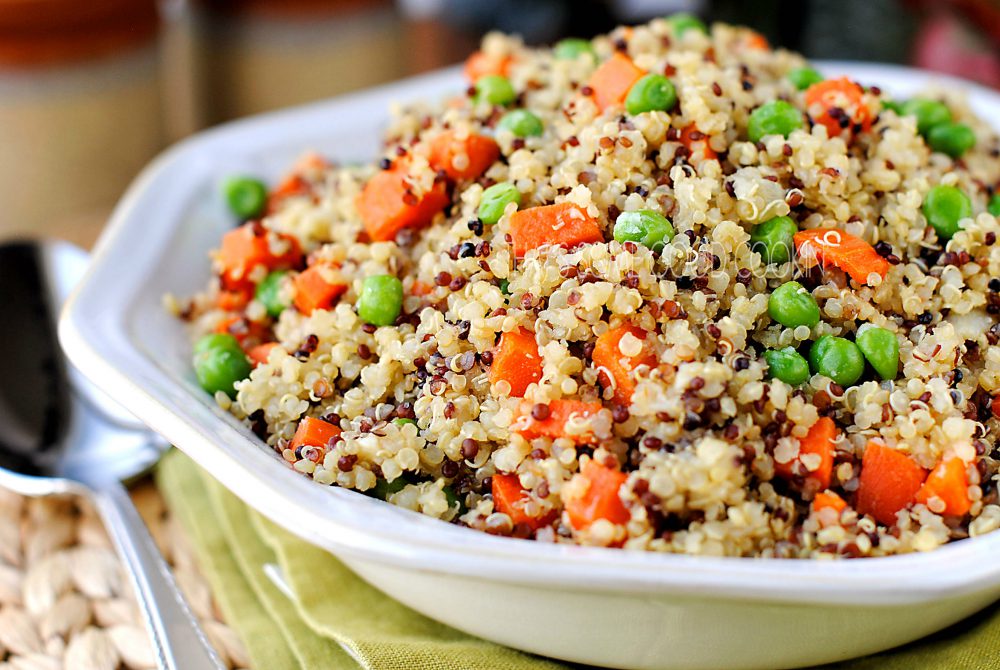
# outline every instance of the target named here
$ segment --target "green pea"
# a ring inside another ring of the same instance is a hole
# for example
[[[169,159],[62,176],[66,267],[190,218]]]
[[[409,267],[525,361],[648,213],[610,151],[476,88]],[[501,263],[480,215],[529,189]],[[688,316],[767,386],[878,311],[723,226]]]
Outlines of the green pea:
[[[791,70],[788,74],[787,77],[792,84],[800,91],[808,88],[813,84],[821,82],[825,79],[818,71],[811,67],[805,66]]]
[[[268,274],[258,285],[255,292],[255,298],[264,305],[269,316],[275,318],[279,317],[282,311],[289,305],[281,296],[281,285],[284,278],[287,274],[287,271],[275,271]]]
[[[378,478],[374,487],[370,490],[370,494],[375,497],[382,500],[387,500],[390,495],[397,493],[403,490],[408,484],[412,483],[407,475],[403,474],[390,482],[383,478]]]
[[[808,362],[792,346],[779,350],[768,350],[764,352],[764,357],[768,365],[770,376],[792,385],[797,386],[807,381],[811,377]]]
[[[833,336],[829,335],[824,335],[818,339],[812,344],[808,353],[808,359],[811,369],[815,371],[817,369],[818,363],[822,355],[833,340]]]
[[[855,343],[871,366],[883,380],[891,380],[897,376],[899,361],[899,344],[895,334],[884,328],[865,324],[859,329],[855,339]]]
[[[200,338],[194,347],[193,365],[196,376],[202,388],[212,395],[221,390],[233,399],[236,395],[235,383],[248,377],[253,368],[236,338],[228,334],[211,334]]]
[[[671,223],[666,217],[652,210],[639,210],[641,211],[623,212],[618,216],[613,229],[614,239],[621,243],[628,241],[636,242],[654,250],[661,250],[665,244],[673,239],[675,232]]]
[[[506,278],[500,281],[499,287],[504,295],[510,295],[511,293],[509,286],[509,282]]]
[[[764,137],[770,135],[781,135],[786,138],[790,133],[803,125],[802,113],[788,102],[781,100],[776,100],[761,105],[750,114],[747,129],[749,139],[753,142],[758,142]]]
[[[791,259],[791,251],[794,247],[793,235],[799,230],[796,224],[789,216],[782,216],[773,218],[756,226],[751,233],[751,250],[761,253],[765,263],[784,263]]]
[[[949,240],[960,228],[960,221],[972,216],[972,205],[968,196],[957,187],[945,185],[938,185],[930,189],[924,201],[922,209],[929,225],[933,227],[941,240]]]
[[[358,302],[358,314],[365,322],[378,326],[385,326],[392,325],[401,312],[403,299],[403,291],[402,282],[397,278],[391,275],[376,275],[364,278]]]
[[[959,123],[942,123],[931,128],[927,134],[926,141],[932,150],[949,155],[953,158],[958,158],[975,145],[976,139],[974,132],[968,125]]]
[[[508,204],[512,203],[521,204],[521,194],[515,185],[509,182],[500,182],[484,190],[478,210],[478,217],[485,225],[492,225],[497,223],[503,215]]]
[[[516,94],[510,82],[506,77],[499,75],[487,75],[481,77],[476,81],[475,88],[475,97],[477,101],[481,100],[485,100],[491,104],[503,106],[510,104],[516,99]]]
[[[449,485],[445,485],[442,490],[446,498],[449,509],[456,509],[459,514],[464,513],[467,509],[462,499],[458,495],[453,487]]]
[[[917,130],[922,135],[926,135],[932,127],[944,123],[952,122],[952,114],[944,103],[937,101],[917,98],[905,101],[902,105],[902,111],[904,115],[915,116],[917,120]]]
[[[679,12],[668,17],[667,20],[671,26],[675,36],[680,37],[689,30],[693,29],[706,35],[708,31],[706,24],[696,16],[686,12]]]
[[[815,372],[828,377],[838,384],[844,387],[853,385],[863,375],[865,360],[861,351],[855,343],[844,338],[826,335],[821,338],[810,348],[809,359],[811,366]]]
[[[890,110],[900,116],[906,115],[903,110],[904,103],[897,101],[889,99],[881,99],[881,105],[883,109]]]
[[[660,74],[652,73],[644,76],[633,85],[626,96],[625,103],[626,110],[630,114],[635,115],[651,111],[668,111],[676,105],[677,99],[675,88],[668,78]]]
[[[544,131],[544,126],[540,118],[528,110],[518,109],[507,113],[502,117],[498,123],[498,128],[500,128],[508,130],[518,137],[541,136]]]
[[[1000,216],[1000,194],[995,193],[991,196],[987,206],[987,210],[991,215],[996,216]]]
[[[813,328],[819,323],[820,313],[818,305],[815,299],[799,282],[789,281],[775,289],[769,298],[768,305],[768,310],[770,317],[785,327],[793,328],[803,325]]]
[[[555,58],[562,60],[575,60],[583,54],[586,54],[596,61],[597,57],[596,53],[590,41],[582,38],[567,38],[558,42],[554,47],[553,51]]]
[[[402,427],[408,424],[418,425],[415,420],[408,418],[403,418],[397,417],[392,420],[393,424],[399,427]]]
[[[264,210],[267,200],[267,189],[265,184],[259,180],[248,177],[232,177],[223,184],[223,194],[230,209],[240,220],[247,220],[259,216]]]

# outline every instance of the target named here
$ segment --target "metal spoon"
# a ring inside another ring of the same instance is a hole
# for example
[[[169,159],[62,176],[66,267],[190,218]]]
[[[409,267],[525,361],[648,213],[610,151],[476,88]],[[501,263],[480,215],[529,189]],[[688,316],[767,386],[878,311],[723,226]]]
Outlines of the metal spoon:
[[[223,667],[191,613],[122,483],[149,470],[168,446],[88,382],[66,361],[56,339],[56,324],[59,308],[86,268],[87,253],[65,242],[11,242],[0,245],[0,485],[29,496],[76,494],[92,499],[131,578],[147,628],[153,640],[159,668],[169,670],[217,670]]]

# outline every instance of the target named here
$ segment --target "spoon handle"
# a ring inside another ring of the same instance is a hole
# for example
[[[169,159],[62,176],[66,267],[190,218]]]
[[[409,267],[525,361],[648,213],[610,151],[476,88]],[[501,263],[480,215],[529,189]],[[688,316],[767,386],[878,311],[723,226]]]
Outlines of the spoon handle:
[[[158,666],[162,670],[223,670],[223,666],[205,636],[178,588],[165,562],[123,485],[115,481],[106,483],[94,491],[94,502],[111,538],[127,568],[147,628],[152,638]]]

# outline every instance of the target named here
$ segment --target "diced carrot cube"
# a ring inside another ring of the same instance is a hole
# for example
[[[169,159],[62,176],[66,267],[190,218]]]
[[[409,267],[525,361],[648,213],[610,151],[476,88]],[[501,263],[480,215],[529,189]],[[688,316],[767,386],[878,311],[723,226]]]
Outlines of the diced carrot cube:
[[[529,440],[541,437],[553,439],[567,437],[578,443],[594,443],[597,438],[591,431],[575,432],[571,433],[566,429],[569,422],[583,421],[597,414],[602,408],[601,403],[566,399],[555,399],[547,404],[548,416],[542,419],[533,417],[533,404],[522,401],[511,430]]]
[[[602,334],[597,339],[591,358],[598,370],[600,383],[605,387],[613,386],[615,401],[624,404],[630,404],[635,385],[632,374],[639,365],[655,366],[657,362],[656,355],[645,344],[647,333],[642,328],[629,324],[625,324]],[[631,356],[621,353],[621,342],[625,335],[630,335],[644,343],[639,353]]]
[[[895,524],[897,513],[912,503],[925,480],[927,473],[904,453],[871,440],[867,445],[863,456],[856,505],[858,512],[862,514],[868,514],[884,525],[890,526]]]
[[[252,298],[252,294],[247,290],[220,290],[216,303],[219,309],[226,311],[239,311],[245,308]]]
[[[455,133],[445,131],[431,141],[429,162],[434,169],[444,171],[451,179],[473,179],[482,175],[498,158],[501,152],[498,145],[491,137],[472,133],[463,138],[458,138]]]
[[[247,352],[247,355],[253,363],[255,367],[262,364],[266,363],[271,351],[277,346],[279,346],[277,342],[268,342],[250,348]]]
[[[419,194],[410,183],[404,166],[396,166],[391,169],[380,171],[371,178],[359,195],[356,204],[361,219],[372,241],[392,241],[403,228],[420,228],[430,224],[434,218],[450,201],[444,182],[435,182],[431,190]]]
[[[500,57],[489,55],[481,51],[477,51],[468,57],[465,63],[463,71],[466,78],[469,82],[474,84],[479,78],[489,75],[495,75],[508,76],[512,60],[511,56],[504,56]]]
[[[293,282],[295,292],[293,301],[295,306],[302,314],[309,315],[316,309],[329,310],[334,303],[348,288],[347,284],[340,282],[329,282],[323,275],[328,269],[318,264],[308,268],[296,276]]]
[[[246,349],[259,343],[268,336],[267,328],[262,324],[250,320],[243,316],[231,316],[219,322],[214,328],[214,332],[222,334],[227,334],[231,335]]]
[[[575,477],[583,478],[587,484],[586,490],[582,496],[568,499],[564,504],[572,526],[577,530],[583,530],[590,527],[595,521],[603,519],[619,526],[630,521],[631,515],[619,496],[619,491],[628,478],[625,473],[602,466],[593,460],[589,460]]]
[[[798,255],[805,257],[814,257],[826,266],[833,265],[843,270],[853,279],[860,284],[866,284],[870,274],[874,272],[884,279],[890,267],[889,262],[877,253],[871,245],[858,237],[837,229],[810,229],[795,233],[794,242]]]
[[[812,502],[812,506],[813,510],[832,509],[839,514],[847,507],[847,503],[839,495],[832,491],[827,490],[823,492],[817,493]]]
[[[222,271],[223,284],[227,290],[248,291],[252,293],[254,285],[247,276],[259,265],[263,265],[269,270],[294,267],[301,263],[302,255],[298,241],[290,235],[269,231],[259,223],[251,222],[230,231],[223,236],[218,258]]]
[[[604,238],[598,222],[584,209],[571,203],[556,204],[519,210],[512,215],[510,221],[510,229],[515,255],[520,258],[528,251],[544,245],[559,245],[571,247],[587,243],[603,242]]]
[[[960,458],[952,457],[941,462],[932,470],[916,495],[915,502],[930,506],[929,501],[933,498],[937,498],[943,503],[944,509],[931,509],[942,514],[958,516],[963,516],[969,512],[971,505],[968,492],[969,484],[965,464]]]
[[[296,431],[288,448],[294,450],[300,446],[309,446],[326,447],[329,443],[340,435],[342,431],[339,427],[320,419],[309,417],[304,417],[297,426]]]
[[[540,517],[528,515],[524,509],[524,503],[530,500],[530,495],[521,485],[519,478],[516,474],[502,474],[498,473],[492,476],[491,491],[496,511],[507,514],[515,524],[525,524],[534,530],[551,523],[556,519],[557,512],[552,510]]]
[[[803,456],[810,455],[818,455],[820,460],[818,469],[808,471],[807,479],[815,480],[820,490],[829,488],[832,476],[833,456],[834,448],[833,443],[837,435],[837,430],[834,421],[828,417],[820,417],[810,429],[806,436],[800,440],[798,457],[786,463],[775,462],[775,470],[778,475],[789,480],[795,473],[797,464],[802,463]]]
[[[864,91],[861,86],[845,77],[817,82],[806,90],[804,97],[808,112],[815,122],[826,127],[829,137],[836,137],[846,130],[852,133],[855,127],[864,132],[870,130],[873,118],[872,112],[864,101]],[[829,111],[833,108],[841,110],[842,114],[832,115]],[[846,128],[841,125],[841,119],[845,119]]]
[[[646,74],[643,70],[637,67],[629,57],[619,52],[615,52],[612,56],[598,67],[593,73],[588,83],[593,92],[593,98],[599,110],[603,111],[609,107],[622,104],[633,85]]]
[[[494,354],[489,374],[491,385],[503,380],[510,384],[510,397],[522,397],[530,384],[538,382],[542,376],[542,358],[539,352],[534,333],[523,328],[517,330],[503,333]]]
[[[695,124],[689,124],[680,130],[680,136],[679,140],[689,152],[692,157],[696,157],[699,153],[705,160],[716,159],[718,155],[711,147],[708,141],[708,137],[699,131]]]

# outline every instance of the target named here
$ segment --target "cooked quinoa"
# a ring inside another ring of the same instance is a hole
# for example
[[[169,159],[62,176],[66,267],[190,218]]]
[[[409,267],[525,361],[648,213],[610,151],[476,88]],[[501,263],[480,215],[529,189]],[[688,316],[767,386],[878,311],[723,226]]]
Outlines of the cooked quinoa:
[[[289,465],[320,484],[347,487],[432,516],[489,533],[553,542],[706,555],[781,557],[862,557],[921,551],[999,528],[997,439],[1000,428],[1000,225],[990,202],[1000,178],[1000,141],[954,89],[927,91],[917,99],[949,111],[954,136],[927,128],[922,109],[892,99],[873,82],[800,82],[808,64],[796,53],[771,48],[751,30],[718,24],[706,31],[659,19],[555,50],[528,48],[515,38],[491,33],[466,67],[469,89],[448,100],[393,109],[381,155],[372,165],[350,168],[310,155],[263,201],[235,208],[249,219],[212,255],[215,278],[204,293],[174,306],[190,322],[201,351],[227,345],[236,378],[205,386]],[[790,231],[769,237],[795,244],[783,253],[755,243],[779,216]],[[825,248],[816,228],[856,245],[857,253]],[[787,318],[776,296],[781,288],[807,310]],[[649,73],[664,76],[645,83],[661,87],[643,99],[635,80]],[[785,119],[769,124],[760,107]]]

